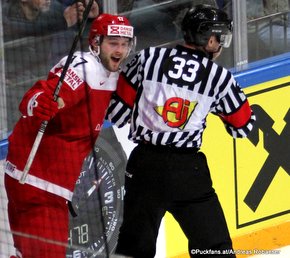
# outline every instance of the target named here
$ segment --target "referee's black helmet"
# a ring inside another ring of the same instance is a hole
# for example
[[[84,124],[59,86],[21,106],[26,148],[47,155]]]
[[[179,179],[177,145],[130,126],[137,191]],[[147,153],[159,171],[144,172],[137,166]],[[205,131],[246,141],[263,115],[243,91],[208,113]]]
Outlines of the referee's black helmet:
[[[203,46],[207,45],[209,38],[213,35],[215,35],[221,46],[226,48],[230,46],[232,37],[232,21],[225,12],[209,5],[201,4],[203,5],[198,5],[190,9],[186,14],[182,22],[182,29],[184,37],[185,42],[190,44],[194,44],[199,46]]]

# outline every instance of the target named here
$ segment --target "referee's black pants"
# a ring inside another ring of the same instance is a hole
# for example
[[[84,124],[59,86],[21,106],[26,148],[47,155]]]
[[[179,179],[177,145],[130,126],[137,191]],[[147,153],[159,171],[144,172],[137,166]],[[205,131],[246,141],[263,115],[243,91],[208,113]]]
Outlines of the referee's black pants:
[[[170,212],[179,224],[188,240],[189,254],[193,257],[236,257],[232,254],[223,254],[223,251],[233,253],[231,241],[223,212],[216,194],[213,188],[211,179],[205,155],[197,150],[179,149],[148,144],[139,144],[132,152],[128,160],[125,185],[124,212],[123,222],[120,231],[118,242],[116,249],[116,253],[134,257],[135,258],[153,258],[156,251],[156,242],[161,221],[166,211]],[[176,238],[176,243],[180,240]]]

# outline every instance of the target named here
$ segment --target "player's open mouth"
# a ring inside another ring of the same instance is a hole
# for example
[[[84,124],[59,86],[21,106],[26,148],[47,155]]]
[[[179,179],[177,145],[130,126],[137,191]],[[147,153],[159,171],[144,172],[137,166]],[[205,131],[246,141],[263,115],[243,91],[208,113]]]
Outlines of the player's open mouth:
[[[122,58],[111,57],[112,61],[118,63],[121,59]]]

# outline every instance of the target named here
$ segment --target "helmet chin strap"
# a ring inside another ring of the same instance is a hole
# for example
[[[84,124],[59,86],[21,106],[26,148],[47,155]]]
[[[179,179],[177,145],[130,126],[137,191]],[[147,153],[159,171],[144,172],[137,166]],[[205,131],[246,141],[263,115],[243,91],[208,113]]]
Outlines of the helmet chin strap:
[[[89,45],[89,50],[93,56],[97,58],[99,62],[101,61],[99,57],[100,53],[100,45],[102,41],[102,37],[98,35],[99,36],[94,37],[96,38],[94,39],[97,46],[93,48],[93,46],[91,45]]]
[[[99,61],[97,62],[101,62],[99,55],[100,53],[100,46],[97,46],[96,50],[93,49],[91,45],[90,44],[89,49],[90,53]]]
[[[100,46],[97,46],[96,50],[94,49],[93,48],[90,44],[89,49],[89,50],[93,56],[98,57],[99,57],[100,51]]]

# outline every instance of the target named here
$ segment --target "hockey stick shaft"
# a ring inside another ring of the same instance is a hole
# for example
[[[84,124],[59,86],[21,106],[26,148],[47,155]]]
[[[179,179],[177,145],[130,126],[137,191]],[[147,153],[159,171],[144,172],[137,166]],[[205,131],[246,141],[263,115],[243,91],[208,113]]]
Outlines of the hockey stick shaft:
[[[90,0],[83,14],[83,18],[79,26],[79,28],[78,32],[75,37],[71,48],[67,58],[66,62],[64,66],[57,85],[54,92],[54,97],[56,101],[65,76],[70,64],[72,60],[73,55],[76,49],[78,42],[82,36],[88,17],[90,10],[94,1],[95,0]]]
[[[53,94],[55,102],[56,101],[58,101],[58,95],[60,91],[62,84],[68,69],[73,57],[73,55],[76,49],[78,41],[79,41],[83,33],[92,5],[94,1],[95,0],[90,0],[84,11],[82,20],[81,21],[78,32],[75,37],[69,53],[64,66]],[[38,149],[42,139],[45,131],[48,124],[48,121],[43,121],[41,124],[29,155],[21,177],[19,180],[20,183],[23,184],[25,183],[30,169]]]

